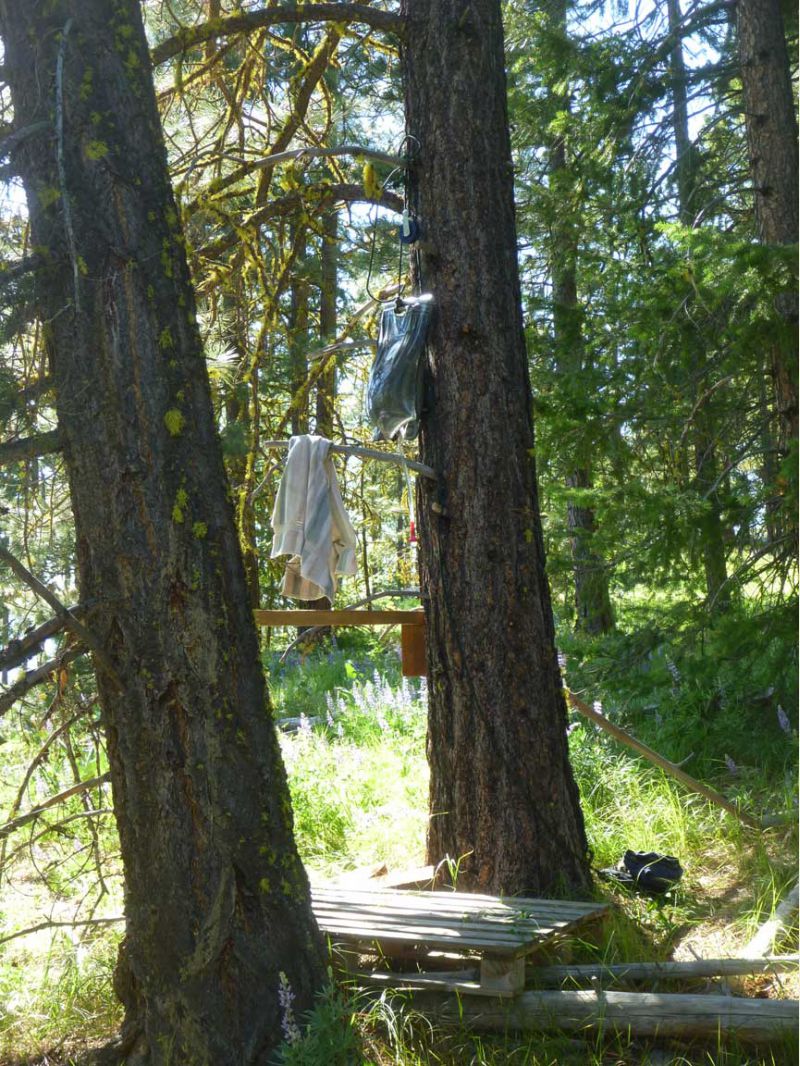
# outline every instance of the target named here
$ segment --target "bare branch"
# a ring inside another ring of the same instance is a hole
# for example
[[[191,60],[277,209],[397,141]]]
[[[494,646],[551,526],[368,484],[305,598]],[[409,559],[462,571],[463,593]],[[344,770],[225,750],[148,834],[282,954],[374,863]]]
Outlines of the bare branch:
[[[39,651],[44,641],[61,631],[65,625],[63,617],[57,615],[25,633],[22,637],[12,640],[5,649],[0,650],[0,669],[7,670],[17,667]],[[83,609],[80,605],[69,609],[76,615]]]
[[[328,186],[309,186],[306,190],[273,200],[241,221],[237,232],[233,232],[197,250],[194,254],[199,257],[213,259],[241,241],[241,229],[256,229],[261,225],[274,218],[284,217],[304,206],[306,195],[316,193],[313,206],[320,210],[339,203],[365,202],[380,205],[401,214],[403,209],[402,198],[383,189],[378,198],[370,198],[366,196],[362,185],[346,183],[341,183]],[[202,203],[197,209],[203,211]]]
[[[390,12],[358,4],[332,3],[298,5],[294,7],[271,7],[248,13],[211,20],[195,26],[182,28],[176,35],[161,43],[152,50],[151,57],[154,67],[180,53],[214,38],[218,39],[286,23],[319,22],[331,21],[348,23],[355,22],[402,37],[405,24],[402,18]]]
[[[27,824],[35,820],[45,811],[75,796],[106,783],[111,780],[111,774],[108,772],[91,779],[83,781],[49,798],[45,802],[25,813],[0,826],[0,836],[6,836]]]
[[[27,672],[10,687],[0,694],[0,716],[4,715],[15,703],[37,685],[50,679],[54,673],[87,652],[87,647],[82,644],[74,644],[52,659],[32,670]]]
[[[307,147],[274,153],[257,160],[237,160],[242,165],[247,166],[252,170],[256,170],[277,165],[282,162],[307,158],[326,158],[347,155],[358,156],[394,167],[398,167],[404,165],[404,160],[399,157],[358,145],[343,145],[338,147]]]
[[[18,130],[14,130],[6,135],[0,142],[0,158],[5,158],[15,151],[18,146],[30,138],[40,133],[51,129],[50,123],[43,120],[32,124]]]
[[[383,451],[378,449],[358,446],[332,444],[330,451],[340,454],[358,457],[364,459],[373,459],[407,467],[423,476],[436,480],[437,476],[432,467],[418,461],[407,459],[396,452]],[[262,449],[279,449],[288,448],[289,440],[270,440],[259,444]]]
[[[103,918],[97,918],[69,921],[52,921],[48,920],[15,932],[0,938],[0,945],[20,937],[50,928],[77,927],[107,925],[126,921],[123,915]]]
[[[124,686],[108,656],[92,634],[49,589],[37,578],[4,546],[0,545],[0,561],[4,561],[11,571],[38,596],[50,605],[65,622],[66,626],[92,651],[96,661],[114,682],[120,690],[124,690]]]
[[[0,291],[7,285],[21,277],[38,269],[42,266],[43,260],[40,255],[34,254],[26,257],[20,260],[10,262],[6,261],[0,261]]]
[[[61,450],[62,446],[58,429],[35,435],[35,436],[17,439],[0,443],[0,466],[57,452]]]

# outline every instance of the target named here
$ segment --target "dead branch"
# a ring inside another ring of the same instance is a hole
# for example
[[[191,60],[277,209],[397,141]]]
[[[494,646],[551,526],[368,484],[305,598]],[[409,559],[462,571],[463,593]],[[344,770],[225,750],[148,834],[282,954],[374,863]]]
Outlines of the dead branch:
[[[36,686],[50,679],[56,672],[88,651],[85,645],[78,643],[70,646],[63,650],[60,654],[36,668],[27,672],[12,685],[0,694],[0,716],[4,715],[10,708]]]
[[[45,823],[45,827],[6,854],[3,860],[3,868],[7,867],[23,851],[30,848],[41,839],[52,833],[64,834],[64,827],[73,821],[114,814],[114,808],[97,808],[90,810],[84,810],[73,814],[55,823]]]
[[[25,275],[33,272],[42,266],[43,260],[40,255],[32,255],[14,262],[0,261],[0,291],[14,281]]]
[[[358,446],[333,444],[330,449],[331,452],[366,459],[383,461],[407,467],[425,477],[436,480],[436,473],[432,468],[423,463],[405,458],[396,452],[392,452]],[[267,450],[288,448],[289,440],[270,440],[261,443],[260,447]]]
[[[402,36],[404,29],[404,20],[393,13],[359,4],[335,3],[305,4],[294,7],[275,6],[244,14],[215,19],[192,27],[184,27],[175,35],[154,48],[151,53],[152,62],[155,67],[178,54],[214,38],[219,39],[285,23],[318,22],[355,22],[364,24],[376,29]]]
[[[63,617],[57,616],[49,619],[35,628],[26,632],[23,636],[10,641],[5,649],[0,650],[0,670],[7,670],[15,668],[40,651],[42,643],[64,629],[65,625]],[[77,617],[86,608],[82,605],[77,605],[68,609]]]
[[[0,443],[0,466],[53,453],[61,450],[62,446],[58,429],[33,436]]]
[[[257,160],[239,160],[240,164],[247,166],[252,170],[256,170],[274,166],[282,162],[307,158],[326,158],[347,155],[358,156],[391,166],[398,167],[403,165],[403,160],[399,157],[359,145],[343,145],[338,147],[307,147],[277,152]]]
[[[49,798],[45,802],[25,813],[0,826],[0,836],[6,836],[11,833],[37,819],[45,811],[75,796],[106,783],[112,778],[109,771],[94,778],[83,781]]]
[[[720,807],[751,828],[761,828],[760,823],[754,818],[744,812],[735,804],[708,786],[696,780],[676,765],[638,740],[625,730],[611,722],[603,715],[593,709],[568,690],[567,695],[570,703],[580,714],[594,722],[598,726],[617,740],[631,748],[681,782],[687,789],[701,795],[715,805]]]
[[[54,928],[98,926],[120,923],[125,921],[124,916],[113,916],[104,918],[95,918],[69,921],[65,920],[59,921],[48,920],[15,932],[0,938],[0,944],[4,944],[17,938],[47,929]]]
[[[256,230],[263,224],[275,218],[284,217],[303,207],[310,193],[313,198],[314,207],[321,210],[339,203],[354,203],[361,202],[377,204],[400,214],[403,209],[402,197],[383,189],[375,198],[367,197],[362,184],[340,183],[327,186],[308,186],[305,190],[274,199],[242,220],[237,226],[237,230],[202,247],[192,254],[205,259],[214,259],[241,241],[241,230]],[[197,209],[202,211],[206,205],[200,203]]]
[[[742,950],[743,957],[761,958],[771,951],[776,940],[782,935],[786,933],[797,913],[800,902],[800,883],[796,882],[778,906],[770,919],[761,925],[755,935]]]
[[[56,612],[58,616],[63,618],[66,626],[92,651],[97,665],[101,666],[113,682],[123,691],[124,686],[115,669],[97,640],[92,634],[70,611],[58,598],[55,594],[28,570],[9,550],[0,544],[0,561],[4,561],[11,571],[38,596],[50,605]]]

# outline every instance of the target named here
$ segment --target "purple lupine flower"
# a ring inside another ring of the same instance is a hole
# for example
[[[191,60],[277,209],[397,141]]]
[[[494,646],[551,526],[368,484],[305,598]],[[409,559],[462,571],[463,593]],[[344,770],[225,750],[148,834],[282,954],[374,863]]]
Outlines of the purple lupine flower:
[[[739,769],[737,765],[733,759],[726,753],[724,756],[724,761],[729,772],[733,777],[739,773]]]
[[[777,717],[778,723],[783,732],[791,736],[791,725],[787,714],[780,704],[778,705],[777,712]]]
[[[311,724],[305,713],[301,712],[299,719],[299,726],[298,728],[300,733],[305,736],[310,736],[312,732]]]
[[[666,655],[665,660],[667,669],[671,676],[673,683],[673,687],[679,686],[682,680],[681,675],[675,663]]]
[[[286,974],[281,970],[279,977],[278,997],[281,1014],[281,1025],[285,1041],[291,1045],[296,1045],[302,1038],[294,1016],[292,1004],[295,997]]]
[[[567,662],[567,658],[566,654],[559,650],[557,653],[557,659],[559,668],[562,672],[566,670]]]

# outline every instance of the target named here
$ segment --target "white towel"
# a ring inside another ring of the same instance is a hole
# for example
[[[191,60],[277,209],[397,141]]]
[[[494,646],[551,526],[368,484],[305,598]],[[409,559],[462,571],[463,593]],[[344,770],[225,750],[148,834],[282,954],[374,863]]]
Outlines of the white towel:
[[[332,442],[321,436],[303,435],[290,438],[287,463],[280,484],[272,516],[274,535],[271,558],[290,554],[281,590],[285,596],[302,600],[313,600],[326,597],[333,602],[339,574],[355,574],[357,567],[355,551],[357,544],[356,535],[344,507],[329,450]]]

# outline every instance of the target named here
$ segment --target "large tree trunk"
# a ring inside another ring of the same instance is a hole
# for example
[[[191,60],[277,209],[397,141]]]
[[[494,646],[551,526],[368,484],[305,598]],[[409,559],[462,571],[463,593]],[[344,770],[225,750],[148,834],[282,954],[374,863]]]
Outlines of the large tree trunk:
[[[588,885],[587,847],[577,790],[568,760],[565,704],[555,651],[552,612],[546,578],[534,461],[530,387],[521,315],[500,1],[492,0],[404,0],[409,29],[405,46],[407,129],[418,143],[410,196],[419,206],[423,229],[420,251],[422,283],[434,295],[436,312],[430,335],[427,408],[422,422],[422,455],[439,475],[434,491],[421,490],[421,570],[428,624],[430,806],[429,859],[436,862],[448,856],[459,865],[459,885],[487,891],[545,893],[560,886],[581,890]]]
[[[118,984],[125,1000],[130,1063],[222,1066],[266,1063],[280,1037],[279,974],[286,972],[300,1008],[308,1006],[321,974],[320,951],[305,874],[295,848],[286,780],[269,711],[236,531],[227,490],[179,224],[170,188],[139,6],[135,0],[56,0],[45,5],[22,0],[0,0],[0,26],[18,126],[55,119],[55,130],[26,142],[18,156],[29,204],[32,238],[48,261],[40,292],[56,388],[56,401],[74,513],[82,601],[97,605],[86,621],[104,655],[96,663],[125,874],[128,961]]]
[[[788,52],[779,0],[739,0],[736,6],[744,111],[754,195],[756,220],[760,240],[767,245],[794,244],[798,239],[798,134],[792,90]],[[778,300],[778,310],[786,325],[784,336],[769,345],[781,450],[785,456],[798,438],[798,292],[794,284]]]

